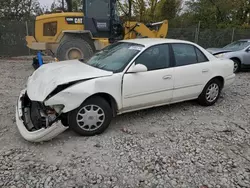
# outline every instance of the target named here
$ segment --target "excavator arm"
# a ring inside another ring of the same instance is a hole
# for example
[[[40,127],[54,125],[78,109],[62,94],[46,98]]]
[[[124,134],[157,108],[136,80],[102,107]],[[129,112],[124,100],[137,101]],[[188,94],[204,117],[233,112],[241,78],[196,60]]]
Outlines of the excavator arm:
[[[157,38],[166,38],[168,31],[168,22],[167,20],[163,20],[165,21],[150,24],[146,25],[142,23],[135,22],[129,21],[125,22],[124,26],[125,32],[124,40],[125,39],[132,39],[140,37]]]

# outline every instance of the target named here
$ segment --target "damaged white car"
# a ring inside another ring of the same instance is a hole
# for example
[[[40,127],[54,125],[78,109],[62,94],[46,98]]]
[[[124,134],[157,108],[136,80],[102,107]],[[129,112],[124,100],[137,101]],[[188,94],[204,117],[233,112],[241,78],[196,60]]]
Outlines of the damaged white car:
[[[29,78],[27,83],[27,87],[22,91],[18,100],[16,111],[16,120],[17,126],[21,134],[26,140],[34,142],[48,141],[64,131],[69,127],[80,135],[89,136],[99,134],[106,130],[114,116],[124,113],[188,100],[197,99],[200,104],[206,106],[213,105],[218,99],[223,88],[233,83],[235,76],[233,72],[234,64],[232,60],[223,59],[225,60],[218,59],[201,47],[193,43],[179,40],[163,39],[136,39],[120,41],[109,46],[96,54],[86,62],[78,60],[72,60],[55,63],[46,64],[37,69]]]

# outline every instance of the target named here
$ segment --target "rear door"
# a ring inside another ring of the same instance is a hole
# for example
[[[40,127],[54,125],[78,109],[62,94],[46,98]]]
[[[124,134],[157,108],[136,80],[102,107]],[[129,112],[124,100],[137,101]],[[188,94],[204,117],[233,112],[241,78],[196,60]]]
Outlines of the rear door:
[[[198,97],[201,92],[211,76],[211,70],[210,63],[207,58],[195,45],[181,43],[172,44],[175,63],[174,76],[174,82],[173,101],[178,102],[176,101],[181,101],[190,99]]]

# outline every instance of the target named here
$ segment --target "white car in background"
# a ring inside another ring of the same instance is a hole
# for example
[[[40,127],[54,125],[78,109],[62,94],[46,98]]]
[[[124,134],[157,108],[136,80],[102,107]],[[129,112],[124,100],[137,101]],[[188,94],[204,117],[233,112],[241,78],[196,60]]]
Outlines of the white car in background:
[[[79,134],[85,136],[90,136],[102,133],[107,129],[113,117],[119,114],[183,101],[197,99],[200,104],[206,106],[213,105],[218,99],[223,88],[233,83],[235,76],[233,72],[234,64],[232,60],[222,60],[217,58],[201,47],[196,44],[186,41],[166,39],[136,39],[120,41],[109,46],[97,53],[88,61],[72,60],[54,63],[46,64],[37,69],[29,78],[27,83],[27,87],[21,92],[16,109],[16,120],[17,126],[21,134],[27,141],[38,142],[50,140],[70,127]]]

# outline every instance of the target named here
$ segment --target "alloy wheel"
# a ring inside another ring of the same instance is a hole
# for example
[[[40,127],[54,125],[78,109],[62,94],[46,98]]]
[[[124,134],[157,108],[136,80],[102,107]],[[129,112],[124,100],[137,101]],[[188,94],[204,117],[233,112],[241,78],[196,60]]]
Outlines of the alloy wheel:
[[[82,129],[86,131],[94,131],[101,127],[105,120],[105,115],[104,110],[99,107],[100,106],[94,105],[88,105],[80,109],[77,115],[76,119],[78,126]]]
[[[207,88],[206,95],[206,99],[208,102],[212,102],[216,100],[219,94],[219,88],[218,84],[214,83],[213,83]]]

